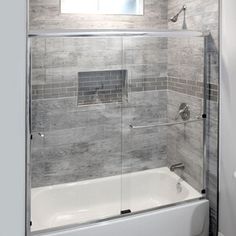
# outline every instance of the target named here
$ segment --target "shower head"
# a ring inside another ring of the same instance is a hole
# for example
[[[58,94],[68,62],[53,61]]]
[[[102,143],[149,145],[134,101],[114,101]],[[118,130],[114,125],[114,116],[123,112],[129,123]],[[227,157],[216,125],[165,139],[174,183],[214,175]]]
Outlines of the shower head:
[[[170,18],[170,21],[175,23],[176,21],[177,23],[179,14],[176,15]]]
[[[180,14],[184,11],[186,11],[187,8],[185,4],[178,13],[174,16],[170,18],[170,21],[175,23],[176,22],[178,21],[178,18]]]

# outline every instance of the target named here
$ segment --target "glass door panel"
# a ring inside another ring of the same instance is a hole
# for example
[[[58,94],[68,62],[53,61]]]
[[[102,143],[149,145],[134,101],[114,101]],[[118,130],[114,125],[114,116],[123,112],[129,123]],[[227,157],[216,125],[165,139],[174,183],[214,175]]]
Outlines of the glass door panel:
[[[128,73],[128,100],[123,107],[123,165],[122,188],[122,204],[123,209],[129,209],[131,213],[156,207],[158,204],[156,198],[159,187],[155,179],[153,170],[159,168],[167,166],[167,149],[166,145],[167,137],[167,127],[150,127],[148,126],[167,122],[167,79],[166,75],[167,61],[167,39],[163,38],[145,37],[130,37],[124,39],[124,63]]]
[[[178,122],[187,122],[184,124],[180,124],[168,127],[168,161],[170,166],[175,164],[182,163],[184,164],[184,169],[176,169],[174,172],[184,180],[189,186],[190,195],[181,200],[190,199],[196,196],[195,191],[201,194],[205,187],[205,183],[204,148],[205,122],[204,115],[206,112],[205,107],[207,91],[207,84],[205,71],[206,65],[205,58],[204,37],[192,37],[183,39],[173,38],[168,40],[168,81],[169,85],[168,98],[168,116],[171,121]]]
[[[126,73],[123,70],[122,38],[118,37],[108,38],[58,38],[33,38],[31,43],[32,59],[31,92],[32,108],[31,177],[32,191],[31,204],[32,231],[42,230],[74,224],[82,224],[120,215],[121,206],[122,129],[121,104],[126,77]]]
[[[122,114],[123,132],[122,189],[122,209],[126,212],[135,212],[177,203],[183,201],[202,197],[201,192],[204,188],[203,184],[204,172],[203,144],[204,138],[204,121],[201,117],[204,113],[204,38],[168,38],[146,37],[125,37],[124,42],[124,67],[127,71],[128,77],[128,97],[123,103]]]

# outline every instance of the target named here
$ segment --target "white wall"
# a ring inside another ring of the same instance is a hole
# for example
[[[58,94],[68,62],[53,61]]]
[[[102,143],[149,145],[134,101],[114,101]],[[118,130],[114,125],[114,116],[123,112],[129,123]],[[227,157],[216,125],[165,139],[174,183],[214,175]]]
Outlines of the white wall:
[[[24,236],[24,179],[25,139],[24,135],[25,131],[25,59],[25,53],[26,15],[26,0],[8,0],[1,1],[0,28],[0,114],[0,236]]]
[[[222,0],[222,40],[221,73],[221,125],[220,130],[221,134],[220,151],[220,216],[219,221],[220,219],[219,231],[225,236],[236,236],[236,180],[233,176],[234,171],[236,171],[236,29],[236,0]]]

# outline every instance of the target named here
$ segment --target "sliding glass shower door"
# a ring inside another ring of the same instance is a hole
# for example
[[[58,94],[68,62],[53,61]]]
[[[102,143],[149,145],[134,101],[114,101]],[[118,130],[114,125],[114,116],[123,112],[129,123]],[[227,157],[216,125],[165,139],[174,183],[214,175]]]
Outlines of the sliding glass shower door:
[[[123,39],[119,37],[108,38],[104,37],[98,38],[63,38],[44,37],[40,38],[32,38],[31,42],[32,54],[31,94],[32,120],[31,162],[32,210],[32,231],[40,230],[72,224],[79,224],[96,221],[120,215],[122,210],[121,203],[122,145],[122,100],[126,95],[125,90],[127,74],[123,67]],[[48,215],[50,222],[46,220],[47,217],[40,216],[39,210]],[[39,203],[42,210],[38,209]]]
[[[126,37],[124,40],[124,65],[128,72],[128,97],[127,101],[123,103],[123,113],[122,117],[123,121],[123,154],[122,169],[123,173],[122,178],[122,208],[128,212],[135,212],[157,207],[157,205],[152,198],[151,192],[149,191],[153,184],[156,183],[155,189],[159,190],[158,182],[153,177],[152,173],[145,172],[159,167],[166,166],[166,127],[160,128],[156,127],[148,128],[144,127],[160,122],[166,122],[166,117],[167,93],[166,95],[167,81],[165,75],[166,71],[167,49],[167,43],[166,38],[148,37]]]
[[[123,46],[124,54],[124,66],[127,70],[128,78],[128,99],[123,103],[122,116],[123,123],[122,166],[122,208],[125,212],[132,213],[165,206],[200,198],[205,191],[204,152],[205,121],[206,93],[205,68],[204,37],[170,37],[125,37]]]
[[[204,172],[204,134],[206,96],[204,38],[187,36],[177,33],[164,37],[162,32],[155,35],[152,31],[149,37],[139,31],[128,36],[128,33],[111,32],[111,36],[104,36],[108,31],[102,34],[90,35],[82,32],[76,36],[45,35],[31,38],[31,134],[31,209],[32,231],[48,230],[75,224],[80,225],[165,206],[200,198],[205,191]]]

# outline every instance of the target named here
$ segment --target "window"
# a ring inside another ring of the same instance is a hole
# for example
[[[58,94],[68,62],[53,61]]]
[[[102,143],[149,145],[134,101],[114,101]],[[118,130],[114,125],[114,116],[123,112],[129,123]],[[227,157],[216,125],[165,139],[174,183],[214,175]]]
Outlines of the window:
[[[61,0],[61,13],[70,13],[91,14],[123,14],[142,15],[143,13],[143,0]]]

